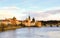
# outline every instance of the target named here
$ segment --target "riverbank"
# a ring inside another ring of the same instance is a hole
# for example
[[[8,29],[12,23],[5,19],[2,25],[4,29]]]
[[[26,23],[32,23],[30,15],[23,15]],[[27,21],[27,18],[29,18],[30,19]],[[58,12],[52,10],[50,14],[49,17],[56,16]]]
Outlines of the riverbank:
[[[0,27],[0,31],[2,31],[13,30],[20,28],[23,28],[20,26],[7,26],[3,27]]]
[[[27,28],[25,27],[31,28],[29,26],[17,25],[11,25],[9,26],[0,26],[0,32],[3,31],[14,30],[21,28]],[[41,28],[42,27],[32,26],[31,27]],[[44,27],[52,27],[50,26],[41,26]],[[55,27],[57,26],[52,26]]]

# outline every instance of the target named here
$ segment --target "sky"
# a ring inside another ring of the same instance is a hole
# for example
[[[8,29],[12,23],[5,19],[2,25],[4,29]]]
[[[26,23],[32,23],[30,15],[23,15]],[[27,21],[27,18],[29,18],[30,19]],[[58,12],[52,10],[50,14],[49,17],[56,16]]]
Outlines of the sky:
[[[37,20],[60,20],[60,0],[0,0],[0,19],[11,18],[15,16],[18,20],[24,20],[29,16],[31,16],[32,19],[33,17]]]

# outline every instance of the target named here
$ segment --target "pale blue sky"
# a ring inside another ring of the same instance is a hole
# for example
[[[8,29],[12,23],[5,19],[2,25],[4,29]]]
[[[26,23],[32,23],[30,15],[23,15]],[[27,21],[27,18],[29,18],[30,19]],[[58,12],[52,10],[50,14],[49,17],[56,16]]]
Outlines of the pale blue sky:
[[[31,17],[35,17],[36,18],[36,20],[48,20],[49,19],[49,20],[52,20],[54,19],[57,20],[60,19],[59,15],[60,15],[60,0],[0,0],[0,18],[4,17],[3,18],[6,18],[6,17],[12,17],[12,16],[16,16],[18,19],[23,19],[23,18],[26,18],[30,13]],[[41,12],[41,11],[47,11],[47,12]],[[56,8],[57,10],[55,10]],[[48,11],[49,9],[50,11]],[[55,11],[53,11],[54,9]],[[10,15],[8,16],[8,15]],[[59,9],[59,10],[58,9]],[[58,10],[58,11],[57,10]],[[55,12],[56,11],[56,12]],[[47,16],[48,15],[48,16]]]
[[[20,8],[24,8],[29,10],[29,9],[33,10],[37,9],[38,10],[42,10],[47,8],[56,7],[60,7],[60,0],[0,0],[0,7],[9,6],[16,6]],[[34,8],[33,9],[33,7],[34,7]],[[35,7],[36,7],[36,8],[35,9]]]

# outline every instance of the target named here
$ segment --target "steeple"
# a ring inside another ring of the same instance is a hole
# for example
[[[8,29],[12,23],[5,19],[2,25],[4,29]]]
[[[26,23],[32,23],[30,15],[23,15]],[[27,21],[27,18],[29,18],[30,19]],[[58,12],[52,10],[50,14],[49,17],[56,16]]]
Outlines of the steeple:
[[[30,15],[30,11],[28,14],[28,19],[31,20]]]
[[[30,16],[28,18],[30,21]]]

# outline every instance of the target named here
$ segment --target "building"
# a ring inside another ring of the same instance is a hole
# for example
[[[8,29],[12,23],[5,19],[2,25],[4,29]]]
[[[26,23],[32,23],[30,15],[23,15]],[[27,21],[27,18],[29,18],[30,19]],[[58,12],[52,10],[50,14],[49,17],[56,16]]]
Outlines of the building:
[[[40,21],[36,21],[35,25],[38,27],[42,27],[42,22]]]
[[[42,22],[40,21],[35,21],[35,20],[34,16],[31,20],[30,15],[28,18],[22,21],[16,19],[15,17],[11,18],[10,18],[3,20],[0,21],[0,26],[2,24],[6,26],[12,25],[13,26],[17,26],[18,25],[30,27],[34,26],[41,27],[42,26]]]
[[[39,21],[35,21],[35,19],[34,17],[31,21],[30,15],[29,17],[21,23],[25,26],[31,27],[34,26],[41,27],[43,25],[41,23],[43,22]]]
[[[16,19],[14,16],[13,18],[3,19],[5,20],[0,20],[0,26],[2,24],[6,26],[10,25],[14,26],[12,25],[17,25],[21,24],[21,21]]]
[[[35,18],[33,18],[31,22],[31,26],[35,26]]]
[[[24,25],[29,27],[31,24],[31,22],[30,15],[27,19],[22,22],[23,25],[24,23]]]

